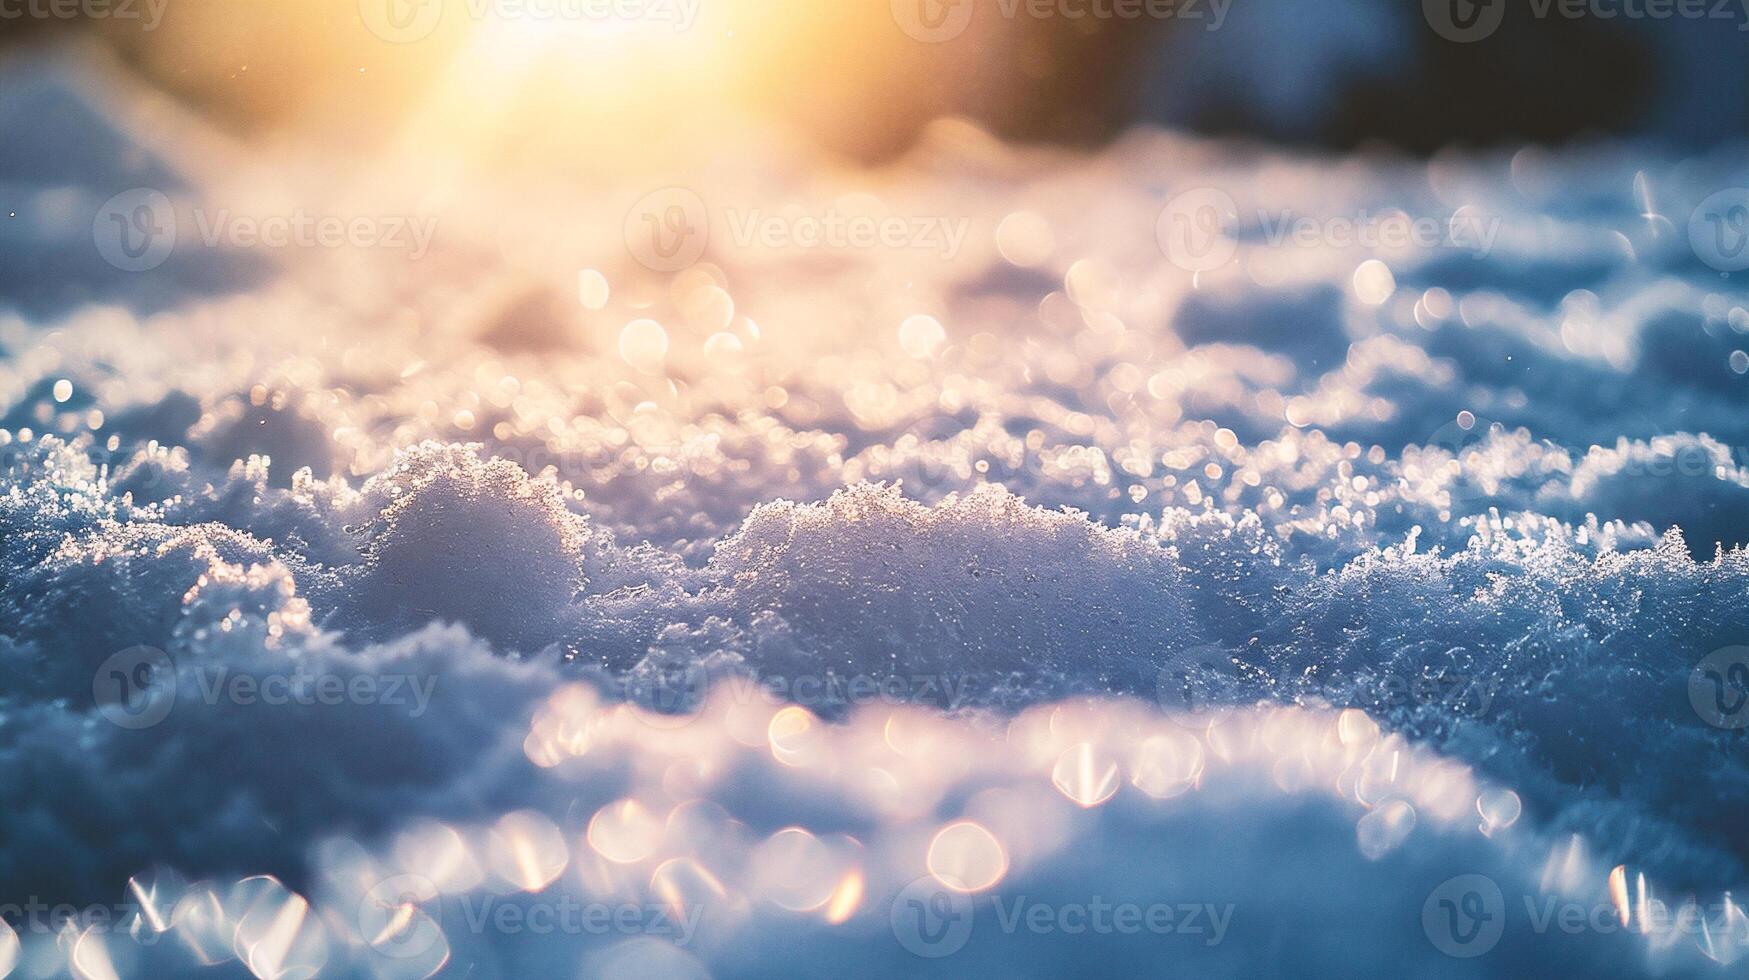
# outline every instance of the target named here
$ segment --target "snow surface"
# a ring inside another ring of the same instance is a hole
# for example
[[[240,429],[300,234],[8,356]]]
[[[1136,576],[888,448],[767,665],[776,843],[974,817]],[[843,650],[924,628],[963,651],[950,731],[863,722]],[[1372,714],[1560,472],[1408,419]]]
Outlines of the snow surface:
[[[2,155],[9,314],[0,317],[0,450],[0,902],[127,903],[123,925],[18,926],[18,975],[175,976],[216,960],[202,975],[424,977],[968,974],[1467,975],[1558,969],[1716,976],[1749,946],[1749,922],[1725,895],[1744,880],[1749,774],[1742,730],[1707,723],[1688,696],[1700,660],[1749,638],[1749,304],[1742,283],[1698,258],[1687,219],[1702,198],[1749,181],[1740,153],[1677,161],[1631,146],[1433,160],[1292,158],[1141,132],[1091,157],[1007,148],[951,122],[894,171],[870,176],[759,154],[677,180],[720,208],[704,264],[672,276],[641,267],[624,245],[624,214],[651,186],[493,185],[444,211],[433,253],[213,250],[185,241],[161,271],[117,274],[82,245],[88,215],[129,186],[161,186],[184,208],[266,209],[247,184],[172,183],[144,151],[111,173],[58,172]],[[1497,219],[1494,247],[1294,247],[1245,228],[1235,262],[1197,276],[1165,259],[1156,220],[1169,199],[1201,186],[1231,194],[1243,213]],[[961,251],[745,248],[723,214],[784,206],[966,221]],[[1002,917],[1019,899],[1057,910],[1081,903],[1196,904],[1232,913],[1223,935],[1003,930]],[[550,908],[563,899],[699,913],[685,942],[649,926],[548,932],[471,924],[483,905]],[[968,901],[976,924],[962,951],[920,957],[902,924],[908,884],[999,868]],[[1484,874],[1504,893],[1505,937],[1479,957],[1448,957],[1435,937],[1442,881]],[[157,724],[120,725],[102,684],[157,650]],[[212,684],[323,677],[367,696],[269,705]],[[77,255],[101,305],[70,301],[50,272]],[[1581,928],[1535,927],[1545,901],[1585,909]],[[7,108],[69,94],[47,86],[6,88]],[[579,269],[599,270],[610,291],[579,304]],[[93,115],[87,139],[145,136]],[[1657,909],[1700,916],[1657,928]]]

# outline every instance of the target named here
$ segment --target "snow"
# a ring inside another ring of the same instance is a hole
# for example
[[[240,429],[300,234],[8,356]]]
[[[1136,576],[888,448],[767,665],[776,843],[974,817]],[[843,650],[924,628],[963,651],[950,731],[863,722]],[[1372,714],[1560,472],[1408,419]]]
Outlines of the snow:
[[[1673,160],[1639,148],[1472,157],[1300,159],[1140,132],[1093,156],[1022,150],[947,123],[868,195],[858,177],[773,156],[693,178],[703,200],[778,213],[793,198],[970,223],[961,251],[752,248],[717,228],[705,264],[671,277],[639,267],[618,239],[633,188],[491,188],[481,196],[583,255],[504,250],[458,202],[422,260],[365,250],[278,256],[264,285],[250,256],[190,254],[171,261],[232,272],[168,294],[141,276],[103,272],[99,306],[28,292],[1,322],[0,902],[130,903],[124,928],[21,928],[20,976],[48,976],[70,956],[86,975],[165,975],[234,955],[258,975],[422,976],[445,961],[452,976],[1150,972],[1461,975],[1560,968],[1710,975],[1749,945],[1749,921],[1722,896],[1743,884],[1749,779],[1740,731],[1709,722],[1689,696],[1702,658],[1749,637],[1745,290],[1689,247],[1688,213],[1714,191],[1749,180],[1736,156]],[[1241,234],[1234,263],[1196,276],[1166,260],[1155,220],[1168,199],[1215,186],[1251,212],[1498,219],[1493,249],[1282,244]],[[1446,881],[1480,874],[1501,891],[1504,937],[1475,959],[1447,955],[1437,926]],[[1195,906],[1206,930],[1064,935],[1064,909]],[[924,878],[924,908],[971,906],[975,925],[963,951],[919,956],[902,897]],[[556,915],[565,903],[630,912],[632,925],[595,930],[478,924],[481,910]],[[160,665],[144,726],[107,692],[145,661]],[[222,189],[171,187],[181,207],[259,207],[243,180]],[[65,233],[0,239],[20,268],[67,247]],[[8,172],[5,194],[39,205],[62,177]],[[1024,211],[1025,268],[1004,260],[995,229]],[[971,870],[996,876],[970,898],[929,885]],[[1578,929],[1536,924],[1548,902],[1583,911]],[[1001,925],[1020,902],[1044,905],[1043,927]],[[655,928],[656,909],[697,922],[686,938]],[[5,89],[7,113],[49,90]],[[577,305],[579,268],[602,278]],[[969,819],[985,837],[937,834]]]

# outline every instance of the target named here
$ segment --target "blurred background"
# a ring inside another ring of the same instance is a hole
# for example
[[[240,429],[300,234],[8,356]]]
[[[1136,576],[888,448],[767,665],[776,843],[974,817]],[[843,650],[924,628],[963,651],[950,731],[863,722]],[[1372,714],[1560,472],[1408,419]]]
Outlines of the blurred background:
[[[1749,17],[1744,0],[1595,0],[1537,5],[1494,0],[926,0],[314,0],[274,5],[215,0],[109,0],[50,8],[44,0],[9,0],[0,30],[10,60],[76,36],[98,44],[128,70],[242,136],[319,125],[366,143],[404,132],[390,127],[446,91],[439,116],[460,130],[487,104],[506,138],[566,138],[577,151],[668,143],[730,114],[752,113],[855,160],[879,160],[905,150],[931,118],[960,115],[1009,140],[1087,145],[1141,122],[1288,144],[1347,149],[1374,143],[1425,154],[1450,144],[1479,146],[1634,136],[1686,148],[1742,137],[1749,119]],[[519,127],[501,111],[514,102],[540,125]]]

